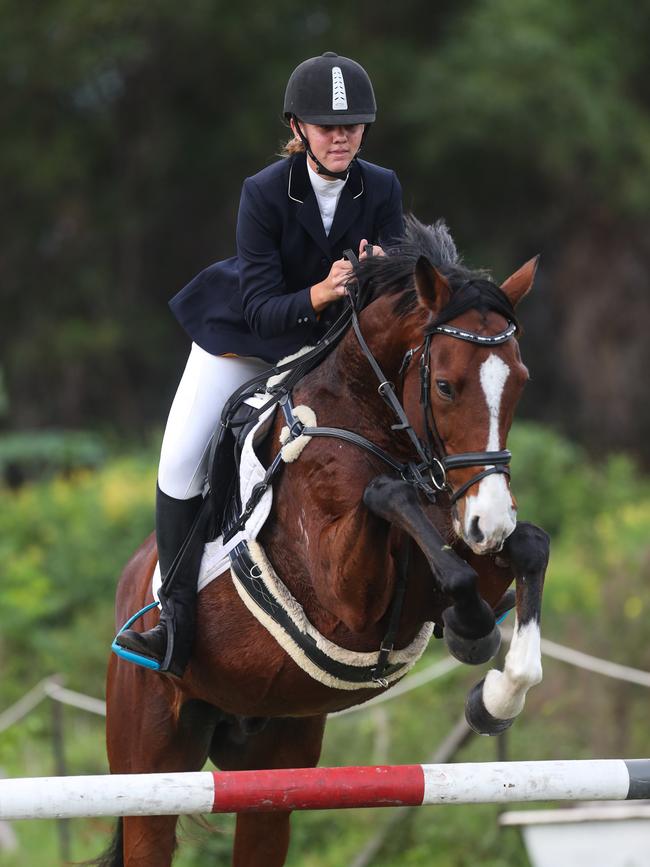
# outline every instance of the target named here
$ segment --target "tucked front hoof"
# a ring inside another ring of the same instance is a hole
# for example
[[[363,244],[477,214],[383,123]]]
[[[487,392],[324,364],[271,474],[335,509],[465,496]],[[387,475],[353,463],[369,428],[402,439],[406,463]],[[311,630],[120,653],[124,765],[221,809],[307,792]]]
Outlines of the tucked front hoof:
[[[498,626],[494,625],[492,629],[487,635],[477,638],[470,638],[460,635],[454,627],[454,615],[453,608],[448,608],[443,612],[444,636],[449,652],[457,659],[465,664],[476,665],[487,662],[497,654],[501,643],[501,634]]]
[[[466,699],[465,712],[466,721],[474,732],[478,734],[493,736],[501,734],[513,724],[515,718],[507,719],[498,719],[492,716],[486,708],[483,699],[484,678],[472,688]]]

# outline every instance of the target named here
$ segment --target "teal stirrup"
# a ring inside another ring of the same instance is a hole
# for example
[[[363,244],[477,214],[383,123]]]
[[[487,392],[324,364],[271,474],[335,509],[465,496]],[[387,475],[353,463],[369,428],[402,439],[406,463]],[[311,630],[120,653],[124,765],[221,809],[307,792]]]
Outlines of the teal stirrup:
[[[153,670],[160,670],[161,664],[157,661],[134,652],[118,645],[115,638],[110,648],[119,657],[140,666]],[[154,607],[158,607],[160,603],[158,601],[154,601],[143,608],[126,621],[117,634],[119,636],[122,632],[131,627],[133,623]]]

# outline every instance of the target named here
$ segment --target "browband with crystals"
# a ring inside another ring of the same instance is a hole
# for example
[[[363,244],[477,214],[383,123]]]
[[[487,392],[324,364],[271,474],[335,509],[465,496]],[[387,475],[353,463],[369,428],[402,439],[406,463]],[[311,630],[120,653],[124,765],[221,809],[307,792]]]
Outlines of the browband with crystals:
[[[502,344],[511,338],[518,331],[516,323],[510,322],[504,331],[495,335],[481,335],[458,328],[454,326],[442,324],[431,328],[430,334],[439,333],[477,344],[494,345]]]

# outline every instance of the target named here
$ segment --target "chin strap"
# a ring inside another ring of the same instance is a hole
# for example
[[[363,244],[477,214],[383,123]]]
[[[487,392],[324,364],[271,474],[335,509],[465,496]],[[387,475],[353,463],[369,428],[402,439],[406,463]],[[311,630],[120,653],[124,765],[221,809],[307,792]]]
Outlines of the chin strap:
[[[340,180],[347,180],[350,166],[356,155],[345,170],[340,172],[334,172],[330,170],[320,162],[314,154],[310,146],[309,142],[301,128],[298,118],[294,114],[293,118],[297,132],[305,148],[308,155],[316,165],[316,170],[318,174]]]

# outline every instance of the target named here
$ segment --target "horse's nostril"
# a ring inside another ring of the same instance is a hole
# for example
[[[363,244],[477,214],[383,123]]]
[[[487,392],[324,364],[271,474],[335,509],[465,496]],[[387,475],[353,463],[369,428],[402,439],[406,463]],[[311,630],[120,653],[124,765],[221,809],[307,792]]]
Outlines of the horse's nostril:
[[[479,517],[475,516],[471,521],[470,532],[470,536],[472,540],[480,543],[484,540],[484,536],[479,526]]]

